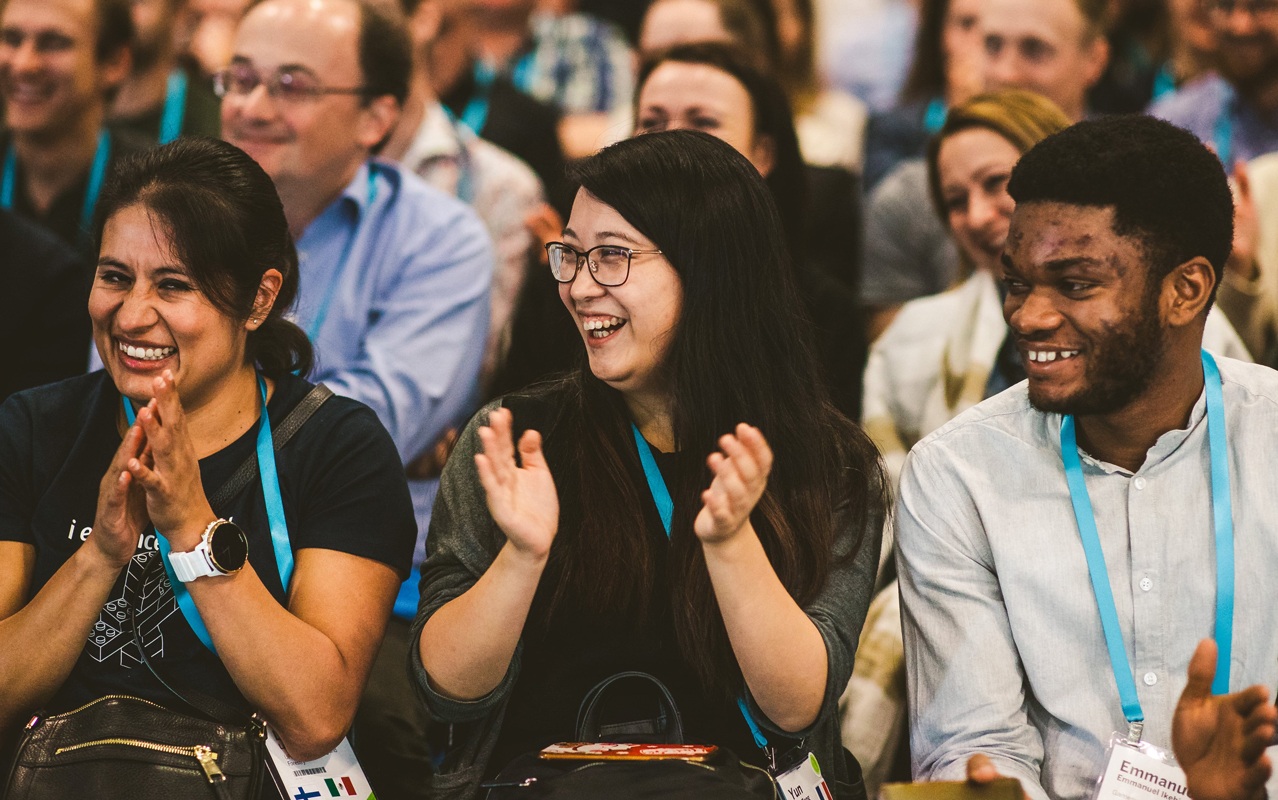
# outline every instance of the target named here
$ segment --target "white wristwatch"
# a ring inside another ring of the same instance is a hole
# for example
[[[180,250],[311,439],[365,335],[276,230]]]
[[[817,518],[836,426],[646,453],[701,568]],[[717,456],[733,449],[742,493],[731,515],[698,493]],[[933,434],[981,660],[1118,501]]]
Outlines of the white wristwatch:
[[[239,526],[225,519],[217,519],[210,523],[203,533],[201,543],[189,552],[171,552],[169,558],[174,574],[181,582],[186,583],[201,577],[216,577],[232,575],[241,570],[247,561],[248,551],[247,537]]]

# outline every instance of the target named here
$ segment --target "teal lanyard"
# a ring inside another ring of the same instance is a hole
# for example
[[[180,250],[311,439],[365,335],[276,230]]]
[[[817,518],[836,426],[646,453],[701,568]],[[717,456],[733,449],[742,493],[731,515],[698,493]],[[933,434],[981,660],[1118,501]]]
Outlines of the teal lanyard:
[[[475,191],[474,166],[470,149],[472,141],[477,134],[461,122],[449,108],[441,104],[452,129],[458,147],[457,156],[458,179],[455,192],[456,198],[469,205],[473,205],[475,198]]]
[[[924,126],[925,130],[929,135],[933,135],[940,131],[946,121],[948,110],[945,102],[942,98],[938,97],[932,99],[928,104],[925,111],[924,122]]]
[[[345,242],[335,271],[328,283],[323,298],[312,323],[307,332],[308,339],[313,343],[317,341],[318,336],[326,319],[338,285],[346,269],[364,219],[370,214],[377,195],[376,174],[376,166],[370,161],[367,166],[368,170],[367,207],[360,215]]]
[[[650,447],[633,421],[631,426],[646,480],[668,539],[671,535],[673,511],[673,501],[664,478],[659,470]],[[768,747],[768,740],[753,718],[744,697],[737,697],[737,705],[750,731],[756,745],[766,751]]]
[[[1234,99],[1232,89],[1225,88],[1227,93],[1217,117],[1213,131],[1213,143],[1217,154],[1227,173],[1232,175],[1233,167],[1233,121]]]
[[[262,408],[256,446],[260,479],[264,494],[274,553],[283,589],[287,595],[294,564],[279,482],[267,405],[265,381],[259,375],[258,383],[262,400]],[[211,637],[185,585],[176,578],[170,563],[171,547],[164,535],[157,529],[157,541],[162,561],[180,610],[197,637],[211,651],[216,653]],[[136,418],[132,403],[124,398],[123,405],[128,423],[132,427]]]
[[[1176,81],[1170,61],[1164,63],[1155,75],[1153,84],[1152,97],[1151,102],[1159,100],[1175,92],[1176,88]]]
[[[1201,355],[1204,372],[1217,568],[1217,589],[1215,634],[1219,655],[1212,691],[1218,695],[1229,691],[1234,601],[1234,548],[1231,492],[1221,377],[1214,358],[1204,350]],[[1124,643],[1093,511],[1083,474],[1077,444],[1075,418],[1068,414],[1063,418],[1060,435],[1061,453],[1074,511],[1102,624],[1112,669],[1117,684],[1124,715],[1129,724],[1129,738],[1139,740],[1144,718]]]
[[[497,72],[491,67],[479,60],[474,63],[473,74],[475,85],[475,94],[466,105],[460,116],[460,121],[477,135],[482,135],[490,110],[493,85],[497,77]],[[527,53],[517,63],[511,77],[512,82],[521,92],[528,93],[531,86],[533,59],[533,53]]]
[[[166,97],[162,114],[158,143],[162,145],[173,141],[181,135],[186,108],[186,100],[189,83],[188,75],[180,68],[175,68],[168,77]]]
[[[94,159],[90,171],[82,206],[80,218],[80,231],[82,236],[87,236],[92,224],[97,202],[101,191],[110,157],[111,139],[109,132],[105,128],[100,131]],[[11,142],[4,158],[3,176],[0,180],[0,208],[7,210],[13,209],[15,200],[17,163],[15,146]]]

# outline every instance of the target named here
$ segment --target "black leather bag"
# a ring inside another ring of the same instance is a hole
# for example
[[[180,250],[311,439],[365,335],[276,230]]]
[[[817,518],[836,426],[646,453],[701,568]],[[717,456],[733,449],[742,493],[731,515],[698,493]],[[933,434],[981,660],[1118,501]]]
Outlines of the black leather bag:
[[[721,748],[704,761],[662,760],[633,762],[573,760],[544,760],[536,753],[523,754],[510,762],[493,780],[483,784],[489,800],[570,800],[605,797],[615,800],[634,798],[696,798],[700,800],[773,800],[776,786],[766,771],[740,761],[731,751]],[[681,715],[669,690],[656,678],[643,672],[622,672],[597,684],[584,698],[578,710],[576,740],[581,742],[684,743]],[[623,681],[647,681],[654,687],[654,716],[645,719],[608,723],[601,720],[604,699],[609,689]]]
[[[177,711],[145,699],[124,695],[105,696],[67,713],[34,716],[24,730],[5,785],[4,800],[62,800],[75,797],[91,797],[101,800],[167,800],[178,798],[225,800],[259,800],[266,770],[265,728],[256,715],[235,710],[209,696],[175,690],[148,657],[131,603],[128,614],[134,641],[143,664],[189,713]],[[333,393],[322,384],[315,386],[273,432],[273,446],[277,451]],[[258,468],[255,456],[245,461],[209,501],[220,508],[257,476]],[[143,578],[162,563],[157,553],[148,562]]]

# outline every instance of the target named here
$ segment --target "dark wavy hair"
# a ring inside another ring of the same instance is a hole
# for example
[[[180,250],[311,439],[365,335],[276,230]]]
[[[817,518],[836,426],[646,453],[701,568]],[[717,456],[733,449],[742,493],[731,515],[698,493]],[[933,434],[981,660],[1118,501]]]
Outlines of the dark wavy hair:
[[[1161,279],[1179,265],[1201,255],[1211,263],[1218,288],[1233,244],[1233,200],[1225,171],[1217,157],[1191,133],[1162,120],[1142,115],[1121,115],[1080,122],[1043,140],[1021,157],[1010,178],[1007,191],[1017,203],[1050,202],[1114,209],[1114,232],[1140,241],[1153,277]]]
[[[729,75],[745,89],[750,98],[753,115],[755,137],[765,137],[772,143],[774,165],[765,180],[781,217],[782,228],[793,264],[805,264],[804,234],[808,197],[807,175],[795,129],[789,101],[779,81],[759,67],[757,60],[739,47],[718,41],[677,45],[653,55],[642,63],[636,80],[635,111],[638,119],[638,102],[644,86],[655,70],[663,64],[671,62],[710,66]]]
[[[298,258],[279,197],[270,178],[250,156],[224,141],[203,137],[183,137],[171,143],[121,159],[113,169],[100,197],[95,234],[99,243],[107,219],[131,205],[142,205],[164,224],[178,258],[198,288],[220,312],[240,321],[250,317],[262,277],[269,268],[278,270],[283,278],[276,300],[261,326],[247,334],[246,352],[267,377],[278,378],[288,373],[308,374],[314,359],[312,347],[304,332],[283,316],[296,300],[298,289]]]
[[[717,439],[743,420],[760,428],[776,456],[766,490],[750,519],[781,582],[800,605],[820,591],[835,560],[835,508],[846,502],[850,511],[845,519],[860,536],[885,508],[884,481],[877,452],[863,432],[831,405],[809,340],[811,336],[792,277],[788,249],[770,191],[751,162],[723,141],[699,131],[680,130],[639,135],[611,146],[573,165],[569,172],[583,190],[609,206],[659,247],[680,277],[683,304],[663,368],[670,387],[676,448],[688,460],[669,485],[675,509],[669,548],[656,547],[644,524],[647,491],[633,477],[639,465],[623,395],[595,377],[585,362],[569,379],[556,428],[564,481],[576,481],[589,501],[565,513],[551,558],[547,615],[559,610],[605,609],[610,613],[641,613],[651,605],[654,579],[664,562],[670,585],[669,601],[681,653],[710,693],[729,695],[739,691],[741,681],[693,524],[711,475],[703,458],[718,449]]]

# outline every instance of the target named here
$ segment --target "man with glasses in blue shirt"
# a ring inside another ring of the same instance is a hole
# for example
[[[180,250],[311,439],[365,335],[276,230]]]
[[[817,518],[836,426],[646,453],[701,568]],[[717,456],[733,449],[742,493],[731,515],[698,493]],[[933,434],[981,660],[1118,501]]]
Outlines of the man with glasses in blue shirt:
[[[398,166],[373,158],[395,126],[409,86],[412,53],[402,18],[368,0],[265,0],[251,8],[238,27],[231,64],[216,76],[224,138],[249,153],[274,180],[299,251],[301,286],[295,319],[317,347],[317,367],[310,378],[372,407],[392,436],[406,464],[467,418],[477,403],[477,382],[487,334],[493,251],[485,226],[469,207]],[[423,537],[436,481],[411,481],[413,496]]]

